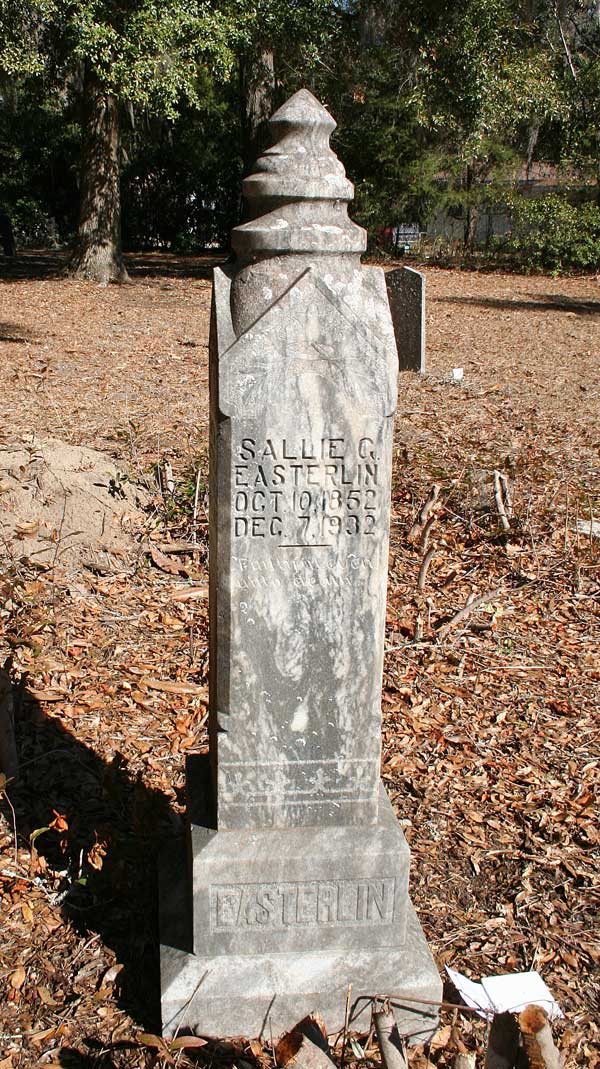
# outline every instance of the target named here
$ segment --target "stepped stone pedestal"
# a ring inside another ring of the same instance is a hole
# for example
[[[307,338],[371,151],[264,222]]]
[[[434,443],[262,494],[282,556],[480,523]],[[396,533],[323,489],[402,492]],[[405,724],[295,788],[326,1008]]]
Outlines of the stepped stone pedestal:
[[[342,1026],[349,984],[354,1020],[368,1021],[373,995],[403,995],[402,1031],[418,1038],[435,1030],[441,984],[408,896],[409,850],[380,780],[380,709],[386,598],[393,420],[396,403],[397,357],[383,271],[359,265],[366,235],[346,215],[353,190],[328,143],[335,121],[310,93],[302,89],[271,118],[274,143],[243,184],[250,218],[231,235],[236,264],[215,271],[211,340],[210,651],[210,761],[191,760],[188,768],[189,836],[186,849],[166,859],[161,877],[163,1030],[168,1035],[185,1028],[212,1035],[278,1035],[314,1009],[322,1013],[331,1032]]]

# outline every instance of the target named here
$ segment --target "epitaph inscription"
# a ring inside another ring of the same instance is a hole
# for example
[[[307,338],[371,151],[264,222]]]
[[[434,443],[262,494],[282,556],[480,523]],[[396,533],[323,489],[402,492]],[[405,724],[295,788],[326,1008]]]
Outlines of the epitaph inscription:
[[[242,438],[234,451],[234,537],[275,538],[283,546],[312,545],[320,539],[335,539],[341,535],[372,535],[376,532],[379,497],[379,464],[373,437],[365,435],[356,442],[349,442],[342,437],[327,437],[314,444],[303,438],[298,442],[268,437],[262,441],[249,437]]]

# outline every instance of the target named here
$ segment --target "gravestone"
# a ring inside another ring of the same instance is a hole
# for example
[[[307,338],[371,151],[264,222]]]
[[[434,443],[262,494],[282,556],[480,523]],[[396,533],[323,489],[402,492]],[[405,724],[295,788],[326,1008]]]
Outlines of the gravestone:
[[[402,267],[386,273],[386,284],[398,354],[399,369],[425,372],[425,275],[409,267]]]
[[[210,762],[190,761],[187,773],[190,827],[187,858],[166,860],[162,876],[162,1005],[164,1034],[187,1028],[214,1035],[278,1035],[314,1009],[322,1013],[331,1031],[342,1026],[349,983],[354,1011],[369,1022],[368,994],[401,992],[408,1001],[409,1030],[418,1035],[436,1028],[436,1010],[417,1001],[440,998],[440,981],[408,896],[409,850],[380,780],[380,709],[386,600],[393,418],[396,402],[397,361],[383,271],[359,265],[366,235],[346,215],[353,188],[328,143],[335,121],[310,93],[301,89],[271,118],[272,145],[243,184],[249,220],[232,231],[235,264],[215,270],[210,355],[211,417],[210,598]]]

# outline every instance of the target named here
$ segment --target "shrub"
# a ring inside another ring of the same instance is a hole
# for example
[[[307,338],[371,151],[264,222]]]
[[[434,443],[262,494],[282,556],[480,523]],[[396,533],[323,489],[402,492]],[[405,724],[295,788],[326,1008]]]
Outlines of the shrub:
[[[563,195],[552,193],[535,200],[515,197],[509,207],[512,218],[512,230],[508,240],[507,250],[529,269],[541,268],[556,272],[571,268],[600,271],[600,208],[593,203],[573,204]]]

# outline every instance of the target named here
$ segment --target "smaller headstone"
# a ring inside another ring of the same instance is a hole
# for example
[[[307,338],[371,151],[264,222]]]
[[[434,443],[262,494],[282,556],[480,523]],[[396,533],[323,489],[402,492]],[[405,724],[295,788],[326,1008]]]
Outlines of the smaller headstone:
[[[386,283],[398,355],[400,371],[411,370],[423,373],[425,369],[425,275],[407,266],[386,273]]]
[[[418,223],[404,223],[396,227],[393,232],[394,236],[394,241],[396,252],[401,248],[410,247],[420,241],[421,237],[421,231]]]

